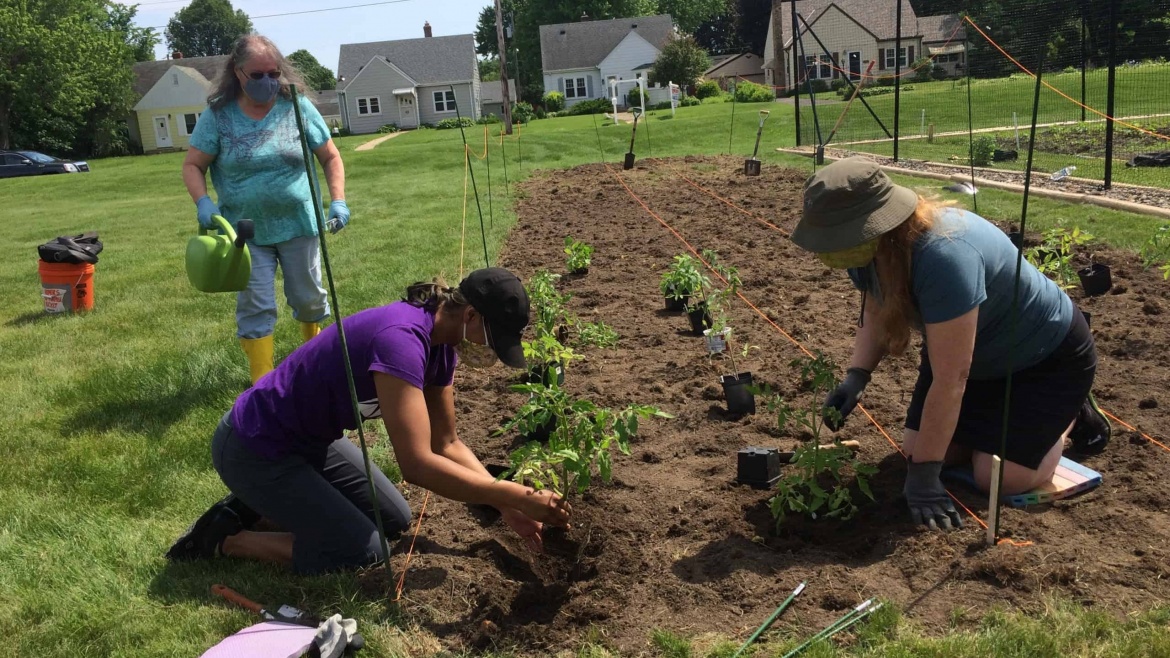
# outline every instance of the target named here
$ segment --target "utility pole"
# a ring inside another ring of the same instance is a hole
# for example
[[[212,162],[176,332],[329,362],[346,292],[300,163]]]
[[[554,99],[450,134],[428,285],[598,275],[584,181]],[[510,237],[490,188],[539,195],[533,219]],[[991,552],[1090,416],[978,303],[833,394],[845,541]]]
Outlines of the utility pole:
[[[500,80],[502,89],[503,109],[505,130],[508,135],[512,134],[513,130],[511,114],[511,101],[508,82],[508,71],[506,63],[506,44],[504,35],[501,0],[495,0],[496,26],[498,45],[497,49],[500,67]]]

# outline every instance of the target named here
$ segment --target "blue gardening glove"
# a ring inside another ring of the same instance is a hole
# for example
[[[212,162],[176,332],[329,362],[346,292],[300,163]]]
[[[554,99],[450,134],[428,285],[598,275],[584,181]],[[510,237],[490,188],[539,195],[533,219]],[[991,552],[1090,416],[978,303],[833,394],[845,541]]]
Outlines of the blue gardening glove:
[[[208,195],[204,195],[196,202],[197,208],[197,219],[201,228],[207,230],[214,228],[212,220],[212,216],[221,214],[217,205]]]
[[[335,234],[348,224],[350,217],[350,212],[346,203],[344,200],[335,200],[331,202],[329,213],[329,218],[326,223],[326,227],[331,234]]]
[[[940,475],[943,465],[943,461],[922,462],[916,463],[911,459],[908,463],[908,472],[904,487],[904,491],[914,524],[924,524],[935,531],[941,526],[945,530],[963,527],[962,519],[941,482]]]
[[[841,429],[845,419],[854,409],[871,378],[870,372],[861,368],[849,368],[842,383],[828,395],[824,403],[825,412],[822,418],[825,425],[835,432]],[[834,408],[840,416],[837,417],[827,411]]]

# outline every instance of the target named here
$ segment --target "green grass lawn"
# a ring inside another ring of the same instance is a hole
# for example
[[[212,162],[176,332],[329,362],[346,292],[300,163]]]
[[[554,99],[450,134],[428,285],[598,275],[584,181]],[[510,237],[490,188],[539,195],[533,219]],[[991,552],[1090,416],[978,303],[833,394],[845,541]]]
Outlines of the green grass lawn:
[[[968,129],[968,95],[964,80],[950,80],[921,83],[905,80],[900,101],[899,113],[900,134],[907,135],[920,133],[924,109],[926,124],[933,124],[937,132],[959,131]],[[1019,125],[1030,125],[1035,91],[1035,79],[1021,73],[1009,78],[973,79],[971,89],[971,124],[975,129]],[[1141,116],[1169,112],[1164,91],[1170,83],[1170,65],[1145,65],[1117,70],[1115,96],[1115,117]],[[887,137],[861,103],[856,101],[842,124],[835,143]],[[1042,88],[1037,123],[1080,121],[1082,113],[1079,106],[1048,88]],[[1099,69],[1086,73],[1085,104],[1102,112],[1107,108],[1107,70]],[[834,101],[816,106],[823,136],[829,134],[846,105],[836,93],[817,94],[817,100]],[[1081,74],[1077,73],[1043,74],[1043,80],[1077,101],[1081,100]],[[894,94],[867,97],[868,104],[892,133],[894,123]],[[807,94],[802,93],[802,143],[816,142],[812,111]],[[1085,118],[1089,120],[1103,119],[1090,111]]]
[[[180,181],[181,154],[90,161],[90,174],[0,180],[0,204],[9,209],[10,255],[0,265],[0,385],[5,394],[0,467],[0,627],[12,656],[194,656],[252,620],[209,596],[209,585],[221,581],[262,602],[299,604],[315,611],[337,611],[359,619],[373,655],[421,655],[436,644],[413,630],[390,603],[358,596],[354,576],[301,578],[267,567],[224,560],[172,566],[161,556],[179,532],[225,490],[209,463],[208,444],[216,422],[248,383],[246,363],[234,336],[234,297],[196,293],[183,272],[183,246],[196,232],[194,208]],[[341,139],[353,222],[328,240],[344,313],[396,300],[407,283],[441,274],[457,279],[463,202],[463,149],[459,131],[420,131],[398,137],[370,152],[352,151],[367,136]],[[977,633],[930,640],[945,629],[920,629],[896,616],[877,618],[860,636],[849,655],[988,655],[997,648],[1053,647],[1062,655],[1102,655],[1098,647],[1167,647],[1164,612],[1122,623],[1106,615],[1060,611],[1065,634],[1050,638],[1041,619],[995,615]],[[34,247],[56,236],[97,229],[105,245],[95,279],[96,312],[83,317],[45,316],[41,308]],[[537,121],[507,145],[508,177],[513,183],[536,168],[563,167],[599,160],[598,138],[611,163],[628,147],[629,126],[594,128],[593,117]],[[639,131],[638,156],[725,152],[731,105],[717,104],[652,115]],[[492,199],[487,240],[493,259],[514,220],[505,191],[502,153],[492,150]],[[811,160],[776,155],[774,147],[792,144],[792,114],[775,104],[760,156],[768,163],[811,167]],[[1147,218],[1101,211],[1099,235],[1131,246],[1156,223]],[[734,153],[750,153],[758,105],[737,108]],[[1019,196],[988,191],[980,200],[986,215],[1008,219],[1018,214]],[[1086,208],[1034,200],[1037,217],[1086,221]],[[276,337],[278,355],[299,344],[297,329],[284,308]],[[474,232],[468,242],[466,269],[482,265],[482,248]],[[482,149],[483,128],[467,130],[476,149]],[[480,194],[487,192],[486,170],[476,162]],[[374,455],[384,465],[393,464],[383,442]],[[470,202],[469,231],[480,222]],[[936,190],[934,181],[904,181]],[[648,236],[659,230],[648,220]]]

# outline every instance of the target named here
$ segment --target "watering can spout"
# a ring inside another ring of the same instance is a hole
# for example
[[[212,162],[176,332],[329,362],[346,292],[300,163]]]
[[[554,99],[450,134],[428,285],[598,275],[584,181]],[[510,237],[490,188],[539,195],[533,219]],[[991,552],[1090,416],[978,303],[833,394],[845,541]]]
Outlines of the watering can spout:
[[[247,288],[251,271],[251,261],[246,242],[254,237],[254,223],[250,220],[240,220],[235,230],[223,216],[216,215],[212,218],[215,228],[200,231],[199,235],[188,240],[186,252],[186,268],[189,281],[198,290],[209,293],[241,291]]]

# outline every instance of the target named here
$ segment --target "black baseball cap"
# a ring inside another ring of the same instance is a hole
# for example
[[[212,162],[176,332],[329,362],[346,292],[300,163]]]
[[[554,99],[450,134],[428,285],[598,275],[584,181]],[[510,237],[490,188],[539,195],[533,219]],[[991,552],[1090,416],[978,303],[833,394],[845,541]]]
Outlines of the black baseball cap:
[[[484,268],[471,272],[458,286],[465,299],[486,319],[493,349],[504,364],[519,369],[527,367],[520,339],[529,321],[530,308],[528,296],[520,279],[514,274],[504,268]]]

